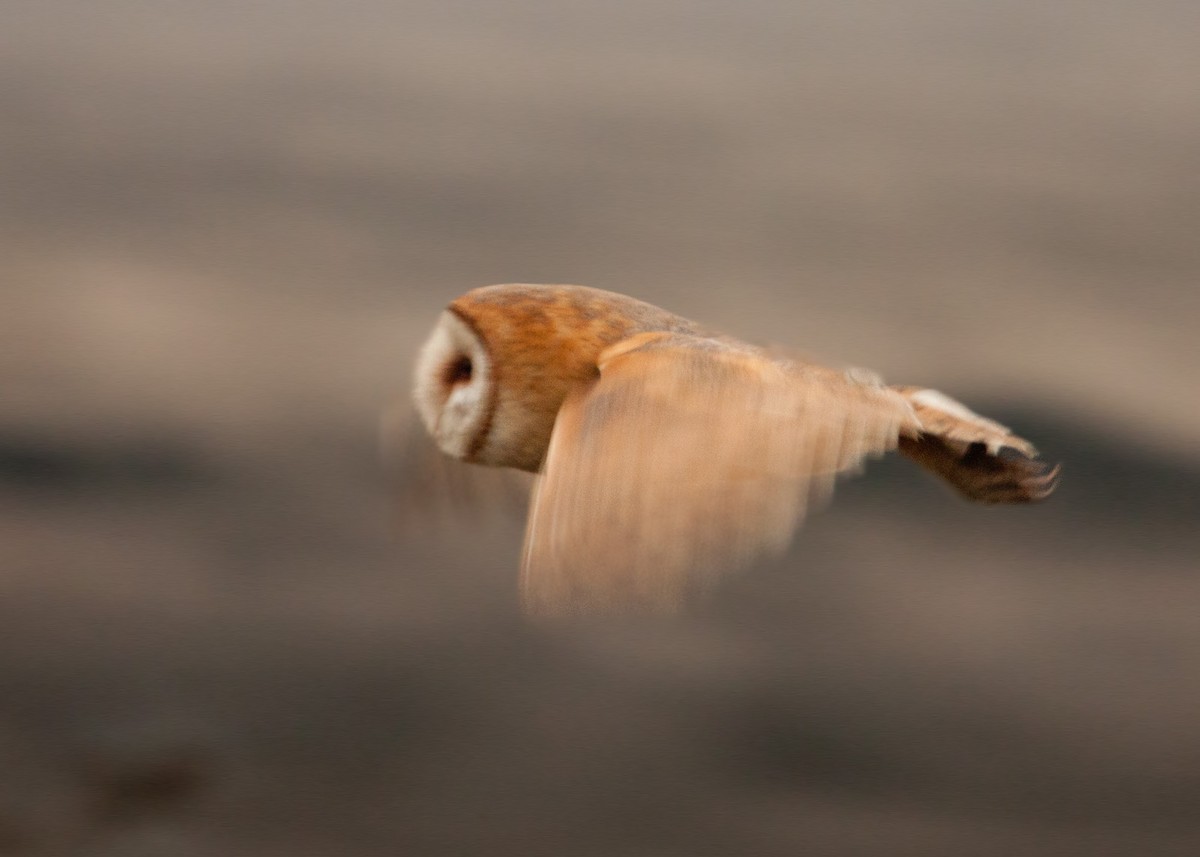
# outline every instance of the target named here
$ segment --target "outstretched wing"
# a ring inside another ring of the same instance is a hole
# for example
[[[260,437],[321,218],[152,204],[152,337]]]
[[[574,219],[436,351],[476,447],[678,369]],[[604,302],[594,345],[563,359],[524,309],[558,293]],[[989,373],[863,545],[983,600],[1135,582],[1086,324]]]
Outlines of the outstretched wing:
[[[900,452],[945,480],[966,498],[985,503],[1024,503],[1042,500],[1057,487],[1059,466],[1052,467],[1037,459],[1037,451],[1028,441],[1015,435],[1005,426],[974,413],[957,401],[937,391],[915,387],[893,387],[910,402],[921,423],[921,433],[900,438]]]
[[[522,566],[522,592],[526,609],[539,614],[610,612],[626,609],[670,609],[721,573],[783,549],[809,504],[828,494],[838,473],[858,467],[864,458],[895,447],[900,432],[919,429],[907,400],[875,381],[819,366],[778,361],[738,344],[677,334],[652,333],[618,343],[600,356],[598,379],[569,396],[558,414],[542,475],[534,489]]]

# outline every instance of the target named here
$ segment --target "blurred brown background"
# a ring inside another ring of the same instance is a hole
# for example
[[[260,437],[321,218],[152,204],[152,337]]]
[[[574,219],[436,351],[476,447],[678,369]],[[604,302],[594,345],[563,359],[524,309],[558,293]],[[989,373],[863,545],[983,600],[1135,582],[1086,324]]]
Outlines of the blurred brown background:
[[[0,853],[83,855],[1130,855],[1200,854],[1200,446],[1196,430],[1200,303],[1200,7],[1191,2],[677,2],[178,2],[10,0],[0,10],[0,366]],[[472,286],[501,281],[576,282],[628,292],[741,335],[879,369],[892,381],[935,385],[1017,428],[1065,466],[1061,492],[1037,509],[969,509],[903,462],[881,461],[808,524],[787,560],[731,581],[711,606],[686,620],[559,629],[528,628],[513,606],[520,513],[444,519],[398,512],[374,451],[380,404],[406,392],[413,351],[443,303]]]

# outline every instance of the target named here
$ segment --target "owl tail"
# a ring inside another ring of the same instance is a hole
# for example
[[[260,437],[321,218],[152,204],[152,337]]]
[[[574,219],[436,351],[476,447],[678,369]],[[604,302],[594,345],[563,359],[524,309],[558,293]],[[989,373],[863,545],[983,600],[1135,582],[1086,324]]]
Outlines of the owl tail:
[[[921,425],[921,431],[899,438],[899,452],[946,481],[962,496],[982,503],[1028,503],[1045,499],[1057,486],[1060,465],[1051,466],[1038,459],[1036,449],[1027,441],[1011,433],[1005,426],[974,413],[960,403],[935,390],[906,386],[892,386],[910,402]]]

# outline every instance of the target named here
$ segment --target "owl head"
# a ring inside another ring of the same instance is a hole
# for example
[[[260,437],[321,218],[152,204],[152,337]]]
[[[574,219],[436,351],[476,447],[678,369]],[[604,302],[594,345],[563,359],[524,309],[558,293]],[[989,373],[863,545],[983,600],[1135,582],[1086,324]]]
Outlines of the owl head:
[[[619,294],[575,286],[507,285],[479,288],[458,298],[445,309],[419,353],[416,366],[414,400],[423,422],[442,451],[453,457],[476,463],[537,471],[543,461],[557,414],[567,394],[595,380],[600,352],[640,330],[688,328],[690,323],[653,306]]]

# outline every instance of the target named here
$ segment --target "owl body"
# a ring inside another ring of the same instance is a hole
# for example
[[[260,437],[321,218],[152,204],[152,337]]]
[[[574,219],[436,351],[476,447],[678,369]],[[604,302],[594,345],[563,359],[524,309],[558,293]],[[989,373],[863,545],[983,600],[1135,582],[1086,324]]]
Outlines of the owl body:
[[[718,576],[785,547],[807,507],[829,495],[836,475],[859,468],[864,459],[896,448],[970,499],[992,503],[1042,500],[1054,488],[1057,473],[1038,462],[1031,444],[939,392],[916,387],[887,387],[872,372],[842,371],[773,354],[631,297],[587,287],[512,284],[478,288],[449,303],[417,358],[414,399],[422,421],[442,452],[464,461],[537,472],[521,568],[525,607],[537,613],[608,612],[633,608],[672,609]]]

